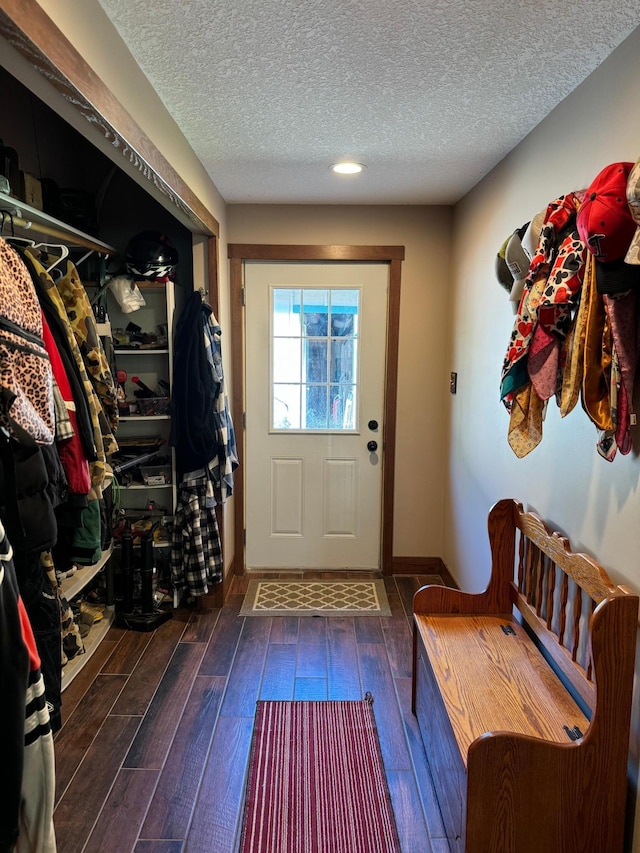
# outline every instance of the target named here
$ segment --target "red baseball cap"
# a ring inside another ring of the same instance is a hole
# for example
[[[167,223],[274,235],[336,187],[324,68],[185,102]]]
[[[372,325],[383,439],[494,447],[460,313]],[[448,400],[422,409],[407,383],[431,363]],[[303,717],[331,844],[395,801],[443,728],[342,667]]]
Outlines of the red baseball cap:
[[[577,215],[577,228],[581,239],[599,262],[606,263],[618,260],[626,254],[635,231],[636,225],[629,208],[626,191],[629,174],[635,164],[628,162],[618,162],[606,166],[593,181],[587,190]]]

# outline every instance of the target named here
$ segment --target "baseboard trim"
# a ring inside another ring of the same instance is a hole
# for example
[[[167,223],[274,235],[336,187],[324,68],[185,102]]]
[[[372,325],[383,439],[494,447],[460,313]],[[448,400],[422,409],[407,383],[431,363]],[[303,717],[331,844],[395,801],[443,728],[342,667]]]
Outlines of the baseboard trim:
[[[393,573],[400,574],[441,574],[446,568],[441,558],[437,557],[430,557],[394,556],[392,563]]]
[[[394,556],[392,563],[392,574],[409,574],[413,575],[420,574],[431,574],[440,575],[445,585],[455,588],[457,588],[457,584],[449,572],[442,559],[437,557]]]

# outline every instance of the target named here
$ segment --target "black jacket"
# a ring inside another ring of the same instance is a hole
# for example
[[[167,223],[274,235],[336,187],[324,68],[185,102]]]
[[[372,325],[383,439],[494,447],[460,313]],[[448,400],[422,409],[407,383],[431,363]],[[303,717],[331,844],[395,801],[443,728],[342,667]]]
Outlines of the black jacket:
[[[203,303],[200,292],[195,292],[188,298],[177,325],[174,340],[174,361],[171,409],[172,424],[169,444],[175,447],[177,467],[180,475],[204,467],[216,454],[218,450],[214,408],[216,385],[207,356],[204,332],[204,320],[211,312],[210,307]]]

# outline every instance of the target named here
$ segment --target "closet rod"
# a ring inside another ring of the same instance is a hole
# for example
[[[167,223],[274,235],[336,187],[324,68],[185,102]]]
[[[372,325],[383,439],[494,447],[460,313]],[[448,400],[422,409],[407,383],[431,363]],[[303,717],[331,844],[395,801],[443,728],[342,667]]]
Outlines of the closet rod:
[[[32,207],[0,193],[0,218],[4,212],[4,227],[1,235],[6,237],[6,227],[11,231],[11,226],[24,232],[36,233],[58,239],[71,246],[82,247],[106,255],[113,255],[118,252],[115,248],[72,227]]]
[[[89,249],[102,254],[115,254],[116,250],[104,244],[92,241],[89,237],[85,237],[71,236],[68,231],[51,226],[33,223],[20,217],[13,216],[13,227],[26,231],[58,239],[70,245]]]

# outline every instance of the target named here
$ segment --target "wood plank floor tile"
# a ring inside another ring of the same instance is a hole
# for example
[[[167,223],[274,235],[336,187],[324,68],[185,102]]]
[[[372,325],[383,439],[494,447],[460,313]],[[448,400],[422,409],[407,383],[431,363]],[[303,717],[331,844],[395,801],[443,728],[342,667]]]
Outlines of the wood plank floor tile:
[[[209,753],[226,680],[221,677],[207,677],[197,676],[183,715],[180,721],[151,804],[140,834],[142,839],[185,839],[187,833],[197,793]]]
[[[451,848],[448,841],[445,839],[431,839],[431,849],[432,853],[451,853]]]
[[[354,617],[336,617],[327,620],[327,659],[328,663],[327,688],[327,698],[333,700],[360,700],[363,696],[356,646],[355,621]]]
[[[140,723],[140,718],[119,716],[107,718],[85,755],[83,760],[55,810],[54,821],[59,853],[80,853],[99,815]]]
[[[214,605],[214,596],[210,595],[204,595],[198,602],[199,606],[193,609],[190,615],[182,640],[184,642],[188,642],[207,643],[210,639],[212,633],[220,616],[221,608]]]
[[[387,776],[393,809],[396,820],[402,853],[431,853],[431,848],[421,803],[414,776],[411,771],[388,771]]]
[[[411,711],[411,679],[396,679],[396,691],[398,695],[408,747],[411,755],[417,786],[420,796],[423,810],[431,839],[443,838],[446,834],[437,802],[428,765],[424,747],[416,718]]]
[[[106,660],[111,656],[119,641],[115,640],[110,641],[105,639],[99,645],[90,658],[62,694],[62,722],[63,726],[87,692]]]
[[[323,701],[328,699],[328,686],[326,678],[303,677],[295,679],[294,692],[294,699],[298,701]]]
[[[387,591],[387,595],[392,617],[397,616],[402,616],[409,621],[410,621],[407,616],[402,599],[396,588]],[[389,617],[380,617],[383,619]]]
[[[413,576],[408,575],[406,576],[396,576],[395,581],[405,612],[409,618],[413,611],[413,597],[415,593],[420,587],[419,581]]]
[[[120,641],[112,654],[102,667],[102,672],[106,674],[131,674],[135,668],[140,658],[151,641],[154,634],[134,631],[127,631]]]
[[[208,676],[227,676],[230,671],[236,651],[238,641],[243,625],[243,619],[238,616],[243,600],[243,595],[229,595],[214,627],[200,668],[199,675]]]
[[[390,770],[403,770],[412,769],[402,723],[402,718],[398,704],[394,682],[385,648],[377,644],[359,644],[357,647],[362,684],[364,692],[371,692],[374,698],[374,712],[378,727],[381,748],[386,768]]]
[[[86,850],[104,853],[123,853],[134,849],[140,826],[152,797],[159,773],[157,770],[123,770],[118,773],[113,787],[106,801],[92,832],[87,841]]]
[[[253,726],[253,717],[220,717],[217,726],[199,794],[195,805],[194,816],[184,849],[186,853],[202,853],[208,851],[219,853],[235,853],[236,839],[240,829],[245,779]]]
[[[139,840],[135,846],[134,853],[182,853],[183,847],[183,842],[174,840]]]
[[[271,627],[271,617],[245,617],[241,633],[221,710],[222,715],[234,717],[238,716],[253,717],[255,705],[259,695]]]
[[[279,700],[285,701],[293,699],[294,693],[295,670],[296,662],[296,647],[292,644],[283,644],[270,642],[267,649],[265,662],[259,694],[259,699],[272,701]]]
[[[301,678],[306,677],[327,677],[327,648],[326,644],[327,632],[327,619],[323,617],[301,617],[299,623],[299,637],[297,647],[298,652],[297,657],[296,676]]]
[[[127,768],[161,769],[165,760],[190,693],[204,650],[204,644],[179,643],[160,683],[124,763]]]
[[[370,616],[357,619],[355,624],[356,632],[356,641],[359,643],[375,643],[382,644],[384,641],[380,617],[374,616]]]
[[[55,742],[57,800],[63,794],[87,751],[90,747],[113,706],[126,681],[126,676],[98,676],[89,688],[84,697],[57,734]]]
[[[269,642],[282,644],[286,643],[297,644],[299,635],[299,617],[272,617],[272,628]]]
[[[381,619],[384,639],[392,671],[395,678],[412,677],[412,634],[405,616],[401,615]]]
[[[172,619],[154,632],[151,639],[121,694],[113,710],[113,714],[135,715],[145,713],[184,631],[184,623]]]

